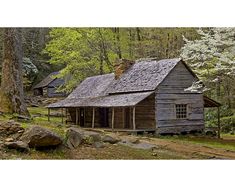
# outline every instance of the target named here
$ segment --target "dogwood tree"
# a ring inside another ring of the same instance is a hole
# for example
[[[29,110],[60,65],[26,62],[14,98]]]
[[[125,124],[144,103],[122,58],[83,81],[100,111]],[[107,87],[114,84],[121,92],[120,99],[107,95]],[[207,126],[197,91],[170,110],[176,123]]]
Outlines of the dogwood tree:
[[[191,41],[184,37],[185,44],[181,51],[181,56],[193,69],[196,73],[203,81],[205,85],[213,91],[213,88],[216,84],[216,88],[217,99],[220,99],[221,91],[221,84],[224,89],[222,90],[229,92],[225,88],[234,81],[235,73],[235,28],[210,28],[206,29],[200,29],[197,31],[200,37],[200,39],[195,40]],[[231,100],[231,93],[226,93],[230,98]]]

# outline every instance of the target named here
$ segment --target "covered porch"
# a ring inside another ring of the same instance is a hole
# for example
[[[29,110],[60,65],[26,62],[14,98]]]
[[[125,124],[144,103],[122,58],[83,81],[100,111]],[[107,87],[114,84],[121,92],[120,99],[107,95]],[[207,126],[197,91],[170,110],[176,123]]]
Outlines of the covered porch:
[[[144,92],[142,93],[135,93],[115,95],[111,95],[103,97],[96,98],[92,98],[83,102],[77,103],[74,102],[69,104],[68,102],[64,103],[63,106],[60,106],[62,112],[65,119],[62,119],[63,122],[69,122],[84,128],[99,128],[107,130],[123,132],[135,132],[154,131],[156,130],[155,113],[155,100],[153,92]],[[48,120],[50,120],[50,110],[54,108],[48,108]]]
[[[204,104],[204,108],[217,108],[217,126],[216,131],[217,129],[217,134],[218,138],[220,138],[221,132],[220,117],[220,108],[222,105],[216,101],[206,96],[203,96]]]

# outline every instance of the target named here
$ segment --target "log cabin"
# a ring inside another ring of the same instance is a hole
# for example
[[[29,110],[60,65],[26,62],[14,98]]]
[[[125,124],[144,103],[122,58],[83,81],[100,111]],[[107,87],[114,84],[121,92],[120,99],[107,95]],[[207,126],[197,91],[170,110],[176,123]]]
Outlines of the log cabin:
[[[64,80],[60,78],[57,78],[54,76],[58,75],[59,72],[53,72],[51,73],[35,86],[34,85],[33,90],[34,96],[38,96],[53,97],[65,97],[66,95],[66,93],[64,92],[57,92],[57,88],[65,83],[65,81]]]
[[[74,123],[82,127],[91,128],[103,128],[121,131],[132,131],[137,132],[141,131],[154,132],[161,134],[203,131],[204,127],[204,107],[220,107],[219,103],[207,97],[204,97],[201,91],[192,92],[186,89],[194,82],[199,80],[195,74],[183,60],[177,58],[175,59],[166,59],[158,61],[153,59],[144,59],[136,61],[122,60],[116,64],[114,73],[89,77],[84,80],[66,99],[49,105],[48,110],[55,108],[59,108],[66,109],[66,117]]]

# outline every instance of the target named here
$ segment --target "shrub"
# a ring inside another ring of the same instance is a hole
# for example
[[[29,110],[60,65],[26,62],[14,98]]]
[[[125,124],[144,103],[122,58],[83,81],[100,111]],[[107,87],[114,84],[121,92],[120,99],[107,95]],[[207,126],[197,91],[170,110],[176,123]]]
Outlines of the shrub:
[[[227,133],[234,132],[235,128],[235,116],[229,116],[227,117],[222,117],[220,120],[221,128],[221,132]],[[216,120],[214,119],[206,122],[206,126],[211,127],[217,127],[218,122],[216,118]]]

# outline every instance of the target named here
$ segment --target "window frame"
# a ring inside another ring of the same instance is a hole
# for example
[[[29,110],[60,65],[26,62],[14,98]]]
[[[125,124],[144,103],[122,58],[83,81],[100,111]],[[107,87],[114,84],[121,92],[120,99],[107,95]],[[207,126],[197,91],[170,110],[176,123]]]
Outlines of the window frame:
[[[188,119],[188,112],[189,114],[188,104],[184,103],[175,103],[174,107],[175,105],[174,109],[175,107],[175,117],[177,120]],[[178,118],[177,115],[177,105],[185,105],[186,107],[186,114],[184,118]]]

